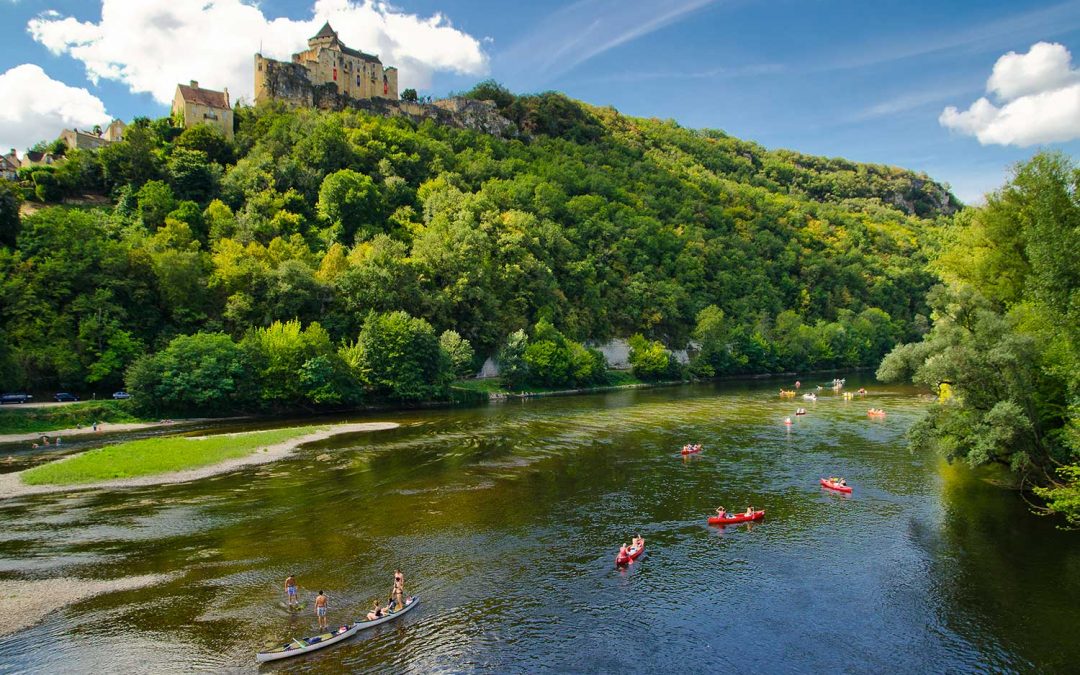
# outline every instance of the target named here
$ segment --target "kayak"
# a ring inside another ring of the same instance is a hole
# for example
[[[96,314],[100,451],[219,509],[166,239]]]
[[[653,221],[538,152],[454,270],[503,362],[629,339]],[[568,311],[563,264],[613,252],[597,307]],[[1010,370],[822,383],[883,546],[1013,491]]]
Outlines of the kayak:
[[[681,450],[681,454],[686,455],[693,454],[701,452],[702,448],[699,447],[695,448],[690,449],[684,448]]]
[[[708,518],[708,524],[733,524],[762,519],[765,514],[765,509],[754,511],[753,515],[747,515],[743,513],[722,517],[716,516],[712,516]]]
[[[640,557],[644,551],[644,545],[639,549],[635,547],[628,548],[626,556],[621,555],[621,553],[616,556],[615,562],[617,566],[626,565]]]
[[[844,493],[852,493],[853,490],[851,486],[842,485],[829,481],[822,477],[820,480],[821,485],[825,488]]]
[[[343,641],[347,639],[359,631],[396,619],[410,610],[419,603],[419,596],[414,596],[407,599],[405,606],[401,609],[389,612],[383,616],[371,621],[358,621],[354,623],[341,626],[335,630],[300,640],[296,639],[288,643],[283,643],[277,648],[255,654],[258,662],[265,662],[287,658],[312,652]]]

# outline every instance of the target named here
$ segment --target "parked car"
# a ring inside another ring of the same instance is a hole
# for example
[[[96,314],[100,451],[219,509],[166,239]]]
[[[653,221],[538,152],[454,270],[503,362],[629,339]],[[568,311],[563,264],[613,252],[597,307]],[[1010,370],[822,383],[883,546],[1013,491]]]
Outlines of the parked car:
[[[23,393],[10,393],[0,396],[0,404],[10,404],[27,403],[31,401],[33,397],[30,395]]]
[[[129,399],[130,395],[124,391],[118,391],[112,394],[112,398],[115,400],[120,400]]]
[[[69,393],[63,392],[54,394],[54,400],[57,402],[74,402],[79,401],[79,397]]]

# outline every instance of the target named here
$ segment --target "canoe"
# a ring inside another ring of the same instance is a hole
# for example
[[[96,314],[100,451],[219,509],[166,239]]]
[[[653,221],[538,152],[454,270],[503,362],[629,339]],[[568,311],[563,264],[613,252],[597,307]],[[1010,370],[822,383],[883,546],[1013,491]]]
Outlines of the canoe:
[[[638,549],[634,547],[629,548],[627,552],[627,556],[623,557],[621,554],[617,554],[615,561],[617,566],[626,565],[640,557],[644,551],[644,545],[642,548]]]
[[[392,611],[379,618],[369,621],[368,620],[356,622],[360,630],[364,630],[389,621],[396,619],[416,606],[419,602],[419,596],[413,596],[406,599],[404,608]]]
[[[281,644],[278,648],[256,653],[257,662],[265,662],[287,658],[312,652],[332,645],[347,639],[359,631],[396,619],[410,610],[419,603],[419,596],[414,596],[406,600],[405,608],[390,612],[380,618],[369,621],[360,621],[342,626],[334,630],[304,639]]]
[[[852,493],[852,486],[847,486],[841,485],[831,482],[824,478],[820,478],[820,482],[823,487],[839,492],[846,493]]]
[[[344,625],[334,630],[314,636],[302,639],[295,639],[291,642],[282,644],[277,648],[257,653],[256,657],[258,662],[266,662],[295,656],[315,651],[332,645],[347,639],[360,630],[359,624]]]
[[[808,400],[812,400],[816,401],[818,397],[814,394],[804,394],[801,398]]]
[[[721,525],[733,524],[762,519],[765,514],[765,509],[755,511],[753,515],[749,516],[744,513],[729,515],[724,517],[714,516],[708,518],[708,524],[723,524]]]
[[[681,450],[681,454],[686,455],[699,453],[704,448],[699,448],[693,449],[695,448],[687,449],[685,448]]]

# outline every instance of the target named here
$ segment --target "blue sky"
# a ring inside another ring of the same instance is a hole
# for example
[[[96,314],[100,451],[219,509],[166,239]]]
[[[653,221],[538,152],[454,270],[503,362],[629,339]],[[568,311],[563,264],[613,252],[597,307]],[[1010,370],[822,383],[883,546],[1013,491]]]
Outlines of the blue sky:
[[[1045,146],[1077,155],[1080,145],[1070,106],[1080,95],[1075,71],[1053,59],[1080,50],[1080,2],[985,1],[967,2],[808,0],[673,0],[669,2],[622,0],[537,1],[533,2],[398,0],[392,7],[364,5],[363,0],[108,0],[111,19],[103,21],[101,0],[0,0],[0,147],[30,145],[46,124],[101,116],[98,99],[111,117],[164,116],[170,91],[177,81],[193,79],[243,95],[251,53],[260,48],[280,58],[322,15],[333,15],[345,41],[401,68],[402,80],[437,98],[491,76],[518,92],[554,89],[594,104],[613,106],[630,115],[676,119],[683,126],[716,128],[770,147],[903,166],[951,183],[961,198],[970,201],[1005,181],[1009,166]],[[209,25],[237,37],[225,55],[222,35],[209,36],[186,58],[168,53],[168,35],[191,29],[186,45],[209,33],[196,14],[168,15],[182,5],[207,16],[207,4],[255,6]],[[981,114],[963,112],[984,95],[1000,110],[1017,101],[996,127]],[[1038,42],[1050,43],[1037,58],[994,67],[1010,51],[1024,56]],[[1048,107],[1060,111],[1057,132],[1040,129]],[[949,129],[938,120],[947,105],[962,114]],[[25,67],[3,85],[3,74],[25,64],[36,64],[47,78]],[[1006,83],[988,95],[990,73]],[[39,110],[33,119],[10,108]]]

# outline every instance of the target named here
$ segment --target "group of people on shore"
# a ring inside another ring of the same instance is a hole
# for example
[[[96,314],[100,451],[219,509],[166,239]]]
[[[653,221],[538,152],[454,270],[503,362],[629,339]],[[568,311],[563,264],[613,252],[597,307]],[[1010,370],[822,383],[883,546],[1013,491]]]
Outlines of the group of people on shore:
[[[393,587],[387,604],[383,605],[375,598],[372,610],[367,613],[366,620],[372,621],[405,607],[406,602],[404,592],[405,578],[403,572],[399,569],[395,569]],[[319,629],[327,629],[328,598],[323,590],[319,590],[314,602],[314,607]],[[302,607],[299,598],[297,582],[294,575],[289,575],[285,581],[286,603],[289,610],[296,610]]]

